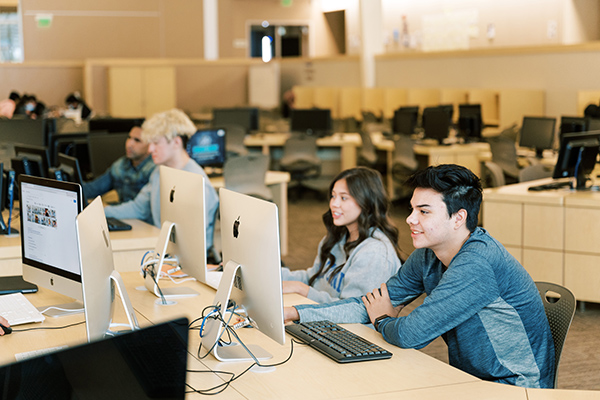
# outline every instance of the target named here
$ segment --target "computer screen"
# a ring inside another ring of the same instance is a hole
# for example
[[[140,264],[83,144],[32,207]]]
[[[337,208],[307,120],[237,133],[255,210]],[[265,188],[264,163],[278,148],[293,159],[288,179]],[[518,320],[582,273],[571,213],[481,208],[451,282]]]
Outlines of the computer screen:
[[[190,157],[202,167],[213,167],[222,168],[225,162],[226,154],[226,145],[225,141],[226,133],[226,129],[217,128],[212,129],[205,129],[197,131],[188,141],[187,146],[187,151]]]
[[[19,235],[19,230],[11,227],[12,219],[13,206],[16,193],[15,185],[16,181],[16,176],[14,171],[4,170],[4,165],[0,161],[0,235]],[[7,209],[9,210],[8,218],[5,223],[2,212]]]
[[[394,115],[392,122],[392,131],[395,133],[410,135],[414,133],[418,123],[418,117],[419,107],[400,107],[399,109],[395,110]]]
[[[425,138],[432,139],[436,139],[441,144],[448,136],[452,117],[448,110],[442,107],[426,107],[423,112],[422,122]]]
[[[459,134],[467,139],[478,140],[481,138],[481,132],[483,124],[480,104],[459,104],[459,111],[458,126]]]
[[[130,329],[134,330],[139,328],[135,314],[120,274],[114,268],[113,253],[101,197],[97,197],[77,216],[76,221],[77,242],[78,244],[85,317],[88,342],[99,340],[115,334],[110,331],[113,316],[115,295],[117,291],[122,302]]]
[[[542,157],[543,150],[549,149],[553,149],[555,134],[555,129],[556,119],[549,117],[536,117],[524,116],[520,133],[519,146],[535,149],[538,158]]]
[[[584,132],[588,130],[587,125],[588,127],[588,118],[584,117],[579,117],[561,116],[560,123],[560,127],[559,131],[561,135],[568,133]]]
[[[82,300],[81,281],[81,274],[79,264],[79,255],[76,228],[76,218],[83,208],[81,185],[36,177],[21,175],[19,179],[20,187],[20,200],[21,244],[23,267],[23,276],[25,280],[75,299]]]
[[[17,175],[24,174],[44,177],[48,177],[48,171],[50,166],[48,149],[43,146],[26,145],[16,144],[14,148],[16,158],[11,159],[11,164]]]
[[[294,109],[291,111],[290,122],[290,130],[293,132],[300,132],[318,136],[325,136],[330,134],[332,130],[331,110],[325,109],[312,108],[310,109]]]
[[[57,180],[62,181],[71,182],[81,184],[83,181],[78,159],[61,153],[59,153],[57,160],[57,166],[51,170],[51,177]]]
[[[90,164],[90,169],[94,177],[97,177],[101,175],[119,158],[126,155],[125,146],[126,142],[129,136],[129,132],[115,133],[96,132],[88,134],[88,141]]]
[[[45,145],[44,141],[45,133],[45,124],[43,119],[0,119],[0,142],[15,143],[13,144],[19,143],[29,145],[41,146]]]
[[[157,279],[157,273],[167,265],[166,256],[176,257],[182,272],[202,282],[206,282],[206,225],[204,183],[204,177],[199,174],[160,165],[160,209],[162,225],[155,250],[156,263],[152,273],[147,273],[145,279],[145,285],[147,289],[159,297],[170,300],[180,297],[197,295],[196,291],[186,287],[168,288],[157,288],[160,284]],[[166,269],[171,269],[176,266],[171,266]]]
[[[97,342],[70,346],[66,349],[2,366],[0,370],[0,380],[3,384],[4,398],[17,399],[29,398],[34,399],[53,398],[58,399],[120,399],[124,398],[142,400],[146,399],[183,400],[186,395],[186,371],[188,352],[188,319],[180,318]]]
[[[592,131],[594,132],[570,133],[562,135],[561,140],[559,154],[553,174],[554,179],[564,178],[568,177],[575,178],[576,182],[575,188],[578,190],[586,189],[586,184],[589,175],[595,167],[600,149],[600,131]]]
[[[221,187],[220,192],[221,235],[224,269],[223,276],[213,304],[219,305],[220,312],[224,316],[231,299],[238,306],[243,308],[259,330],[280,344],[284,344],[285,338],[281,273],[280,243],[277,205],[273,203],[229,190]],[[202,346],[219,360],[226,361],[249,359],[248,354],[243,346],[219,346],[215,345],[223,333],[223,326],[218,320],[208,319],[206,327],[206,333],[202,341]],[[269,354],[262,349],[249,347],[257,358],[268,358]]]
[[[144,123],[144,118],[100,118],[89,120],[89,131],[106,131],[110,133],[123,133],[128,132],[135,126],[140,126]]]
[[[244,128],[247,133],[259,130],[259,112],[258,108],[252,107],[240,107],[238,108],[215,108],[213,111],[212,127],[217,127],[230,124],[238,125]]]

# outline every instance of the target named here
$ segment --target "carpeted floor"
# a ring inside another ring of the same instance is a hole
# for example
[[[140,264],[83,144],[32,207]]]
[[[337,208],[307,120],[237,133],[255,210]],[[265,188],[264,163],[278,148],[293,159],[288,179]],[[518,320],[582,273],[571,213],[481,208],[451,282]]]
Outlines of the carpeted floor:
[[[560,362],[558,388],[565,389],[600,390],[600,304],[586,303],[584,312],[579,308],[576,313],[566,341]],[[322,214],[327,210],[328,201],[306,192],[302,197],[289,203],[289,254],[283,258],[284,263],[292,269],[307,268],[312,265],[316,255],[318,243],[325,233],[321,218]],[[407,225],[404,220],[408,214],[408,203],[394,204],[392,212],[392,218],[400,230],[400,247],[407,256],[413,249]],[[447,348],[442,339],[439,338],[420,351],[448,363]],[[409,312],[421,303],[423,298],[419,298],[402,312]]]

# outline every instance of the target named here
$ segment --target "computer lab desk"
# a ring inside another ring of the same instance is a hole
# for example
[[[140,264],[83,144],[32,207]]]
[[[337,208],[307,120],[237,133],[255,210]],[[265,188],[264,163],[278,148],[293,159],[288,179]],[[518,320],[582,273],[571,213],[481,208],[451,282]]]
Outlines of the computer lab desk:
[[[125,219],[124,221],[132,225],[132,230],[128,231],[110,232],[111,243],[113,251],[113,257],[115,261],[115,265],[119,266],[119,271],[129,271],[138,270],[142,256],[148,250],[154,249],[160,230],[156,227],[139,220],[133,219]],[[22,275],[21,241],[19,235],[14,235],[8,236],[2,235],[0,238],[0,276],[18,275]],[[11,225],[20,230],[19,222],[19,218],[14,218]],[[5,213],[5,221],[7,221],[7,217]]]
[[[544,400],[549,399],[598,399],[599,391],[536,390],[485,382],[448,365],[417,350],[397,348],[385,342],[377,332],[361,324],[346,324],[345,327],[391,351],[393,355],[392,359],[340,365],[307,346],[295,344],[293,354],[289,361],[267,372],[250,371],[231,384],[224,392],[215,397],[222,399],[341,399],[345,398],[368,399],[422,399],[457,398],[469,400],[494,399]],[[138,272],[123,272],[122,276],[139,323],[142,327],[183,316],[193,319],[199,317],[203,308],[213,303],[215,290],[197,282],[185,282],[180,285],[191,287],[198,291],[199,296],[176,300],[177,304],[164,306],[156,304],[157,297],[146,291],[137,289],[144,284]],[[4,364],[14,362],[14,354],[39,349],[64,345],[73,346],[86,343],[85,324],[62,329],[21,332],[17,330],[33,327],[58,327],[84,321],[83,314],[59,318],[48,318],[40,324],[17,326],[12,334],[0,338],[0,363]],[[219,370],[239,373],[249,366],[248,362],[220,363],[210,355],[200,361],[196,356],[200,340],[196,331],[190,331],[188,370]],[[239,329],[239,334],[246,343],[258,344],[274,355],[273,363],[285,360],[290,353],[290,338],[286,337],[286,344],[281,346],[254,329]],[[223,383],[222,377],[214,374],[188,372],[187,383],[197,389],[205,389]],[[38,293],[25,295],[34,305],[40,306],[67,302],[71,300],[41,287]],[[289,305],[309,302],[299,295],[284,295],[284,304]],[[125,323],[125,317],[121,308],[121,302],[116,301],[114,323]],[[176,286],[167,280],[160,280],[162,287]],[[199,394],[188,394],[187,399],[201,398]]]

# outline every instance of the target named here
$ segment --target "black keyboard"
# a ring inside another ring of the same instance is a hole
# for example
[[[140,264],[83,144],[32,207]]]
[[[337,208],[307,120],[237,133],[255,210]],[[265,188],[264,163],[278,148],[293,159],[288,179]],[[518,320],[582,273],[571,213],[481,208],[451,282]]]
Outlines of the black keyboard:
[[[132,229],[132,226],[118,219],[110,217],[106,218],[109,231],[127,231]]]
[[[392,353],[330,321],[317,321],[295,324],[286,326],[286,332],[336,361],[340,363],[387,359],[392,357]]]
[[[529,187],[528,190],[531,191],[540,191],[555,190],[567,187],[570,187],[571,183],[572,182],[566,181],[563,181],[559,182],[551,182],[551,183],[534,186]]]

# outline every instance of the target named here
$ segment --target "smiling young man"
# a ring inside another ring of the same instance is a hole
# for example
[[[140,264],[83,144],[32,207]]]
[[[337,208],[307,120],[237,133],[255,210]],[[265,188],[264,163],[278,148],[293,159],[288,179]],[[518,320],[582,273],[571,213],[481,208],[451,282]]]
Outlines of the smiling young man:
[[[403,348],[422,348],[441,335],[448,346],[450,364],[481,379],[525,387],[552,387],[554,375],[554,355],[553,340],[540,296],[532,279],[515,258],[483,229],[477,226],[482,193],[479,179],[468,169],[455,165],[439,165],[417,172],[406,183],[414,189],[411,201],[412,211],[406,220],[409,225],[415,250],[394,277],[362,298],[357,297],[325,305],[300,305],[285,309],[286,321],[298,320],[307,321],[327,319],[340,323],[372,323],[386,341]],[[400,308],[422,294],[427,295],[422,304],[405,317],[399,314]]]
[[[218,204],[218,196],[204,170],[194,160],[190,158],[186,150],[187,139],[198,130],[193,123],[182,110],[174,109],[167,111],[155,114],[142,124],[142,139],[149,144],[148,149],[155,164],[183,170],[204,175],[206,216],[206,248],[210,250],[213,244],[214,221]],[[107,217],[141,219],[160,228],[161,224],[160,215],[160,182],[159,169],[155,168],[148,183],[144,186],[133,200],[117,205],[105,207],[105,213]]]

